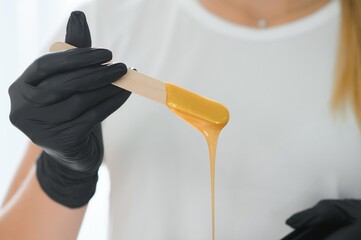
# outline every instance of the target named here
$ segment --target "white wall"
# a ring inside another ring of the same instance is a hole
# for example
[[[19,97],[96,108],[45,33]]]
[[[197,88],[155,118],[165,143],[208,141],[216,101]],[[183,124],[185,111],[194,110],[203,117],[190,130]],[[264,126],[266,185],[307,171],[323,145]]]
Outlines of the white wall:
[[[0,151],[0,202],[4,197],[8,187],[25,150],[27,139],[22,133],[10,124],[8,117],[10,106],[7,90],[9,86],[40,53],[40,49],[44,49],[58,28],[68,17],[71,11],[76,9],[77,6],[88,0],[59,0],[55,1],[43,0],[0,0],[0,89]],[[108,174],[105,168],[100,169],[100,178],[96,195],[91,202],[89,206],[85,221],[78,239],[96,240],[106,239],[107,215],[108,208],[107,197],[109,190],[109,185]]]

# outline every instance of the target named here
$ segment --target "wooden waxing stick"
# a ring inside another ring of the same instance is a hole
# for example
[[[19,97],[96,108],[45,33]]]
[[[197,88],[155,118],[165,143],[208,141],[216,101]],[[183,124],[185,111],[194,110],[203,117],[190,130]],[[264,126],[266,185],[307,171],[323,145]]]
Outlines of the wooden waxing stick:
[[[128,69],[128,73],[116,81],[112,83],[114,85],[147,98],[153,100],[162,104],[166,104],[166,90],[164,82],[161,81],[131,69]],[[49,50],[51,52],[70,49],[75,48],[75,47],[69,44],[62,42],[57,42],[52,44]]]

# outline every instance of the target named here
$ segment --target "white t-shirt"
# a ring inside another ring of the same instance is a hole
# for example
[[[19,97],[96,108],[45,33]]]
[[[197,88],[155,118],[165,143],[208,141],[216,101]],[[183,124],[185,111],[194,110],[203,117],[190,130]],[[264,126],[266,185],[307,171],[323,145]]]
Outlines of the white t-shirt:
[[[219,138],[216,166],[216,240],[250,240],[279,239],[292,230],[283,223],[289,216],[326,198],[361,198],[361,135],[350,107],[345,117],[333,119],[329,106],[334,80],[334,72],[340,23],[340,7],[338,1],[333,1],[312,15],[285,25],[263,30],[252,29],[227,22],[209,12],[195,0],[149,0],[121,1],[110,0],[95,2],[93,14],[87,14],[95,38],[94,45],[107,47],[112,50],[116,61],[122,61],[144,73],[162,80],[176,84],[225,104],[230,110],[231,119]],[[209,160],[206,142],[201,134],[175,116],[164,106],[133,94],[127,102],[104,122],[103,127],[105,150],[105,162],[109,169],[111,178],[110,211],[110,240],[211,240],[211,210]]]

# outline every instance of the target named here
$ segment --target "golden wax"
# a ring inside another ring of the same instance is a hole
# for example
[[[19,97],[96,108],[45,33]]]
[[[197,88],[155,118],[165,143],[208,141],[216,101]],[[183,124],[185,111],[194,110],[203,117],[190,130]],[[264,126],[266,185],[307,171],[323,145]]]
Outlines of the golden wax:
[[[209,151],[210,161],[211,189],[212,224],[212,240],[215,240],[215,162],[217,142],[219,134],[223,128],[229,121],[229,110],[223,105],[210,99],[201,96],[172,84],[166,83],[166,91],[167,95],[166,100],[166,104],[171,111],[201,132],[205,137],[207,141]]]

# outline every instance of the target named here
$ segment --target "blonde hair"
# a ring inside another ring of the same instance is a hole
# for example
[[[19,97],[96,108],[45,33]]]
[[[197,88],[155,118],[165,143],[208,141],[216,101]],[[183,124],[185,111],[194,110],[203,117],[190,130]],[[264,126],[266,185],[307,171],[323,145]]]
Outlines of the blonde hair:
[[[345,110],[346,103],[350,103],[359,126],[361,130],[361,0],[341,0],[342,12],[342,21],[339,45],[338,60],[336,68],[336,78],[335,85],[331,102],[331,107],[334,112],[341,110]]]

